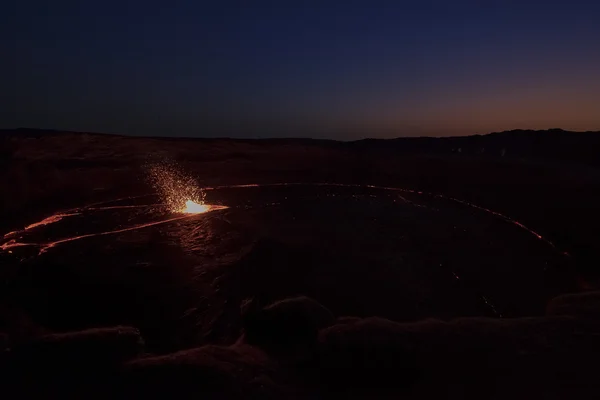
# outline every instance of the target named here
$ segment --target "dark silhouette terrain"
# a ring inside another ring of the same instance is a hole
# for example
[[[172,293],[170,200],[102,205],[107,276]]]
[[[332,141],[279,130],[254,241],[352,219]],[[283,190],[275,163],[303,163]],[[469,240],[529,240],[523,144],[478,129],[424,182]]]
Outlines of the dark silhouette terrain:
[[[597,392],[595,358],[600,322],[598,254],[600,214],[600,172],[595,149],[600,148],[600,132],[512,131],[481,136],[446,138],[408,138],[346,142],[300,139],[243,140],[139,138],[82,133],[17,130],[0,132],[0,236],[1,292],[0,322],[1,372],[15,397],[172,397],[175,391],[211,398],[405,397],[410,398],[579,398]],[[229,208],[183,219],[161,208],[161,200],[144,178],[148,165],[166,160],[177,164],[206,189],[206,202]]]

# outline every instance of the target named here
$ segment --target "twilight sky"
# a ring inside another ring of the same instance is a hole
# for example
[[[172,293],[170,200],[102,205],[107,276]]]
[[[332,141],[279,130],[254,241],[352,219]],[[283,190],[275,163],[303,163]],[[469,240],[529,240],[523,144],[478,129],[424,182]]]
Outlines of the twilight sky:
[[[141,135],[261,137],[322,137],[347,140],[364,137],[431,136],[463,135],[518,128],[531,129],[561,128],[573,130],[600,130],[600,1],[552,1],[470,1],[292,0],[138,1],[6,0],[0,6],[1,55],[0,74],[0,128],[31,127]]]

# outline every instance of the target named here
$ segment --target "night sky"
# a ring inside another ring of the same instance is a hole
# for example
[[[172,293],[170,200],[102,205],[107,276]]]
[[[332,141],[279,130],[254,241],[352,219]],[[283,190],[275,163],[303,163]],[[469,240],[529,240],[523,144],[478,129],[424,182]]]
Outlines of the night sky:
[[[600,130],[600,1],[376,1],[331,0],[159,1],[51,1],[7,0],[0,5],[1,54],[0,77],[0,128],[29,127],[141,135],[263,137],[322,137],[347,140],[364,137],[435,136],[462,135],[519,128],[528,129],[562,128],[572,130]]]

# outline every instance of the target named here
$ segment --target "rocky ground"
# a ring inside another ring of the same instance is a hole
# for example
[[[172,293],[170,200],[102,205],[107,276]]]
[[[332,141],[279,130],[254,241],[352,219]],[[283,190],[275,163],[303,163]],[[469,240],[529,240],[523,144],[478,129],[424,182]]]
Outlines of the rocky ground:
[[[597,378],[596,355],[599,350],[600,318],[600,292],[588,292],[557,297],[549,303],[546,317],[512,319],[464,318],[447,321],[429,319],[413,323],[399,323],[384,319],[335,316],[323,305],[304,297],[283,300],[262,308],[245,303],[243,333],[235,343],[227,346],[208,345],[157,356],[146,351],[143,338],[137,329],[123,326],[64,333],[51,333],[32,323],[28,328],[29,339],[24,341],[22,333],[9,330],[2,337],[2,375],[4,379],[4,398],[66,398],[166,398],[196,396],[203,398],[381,398],[395,397],[422,399],[437,398],[544,399],[587,398],[600,390]]]
[[[80,235],[117,230],[148,221],[148,213],[115,210],[101,215],[86,209],[78,215],[28,230],[24,228],[68,209],[152,193],[144,176],[148,164],[173,160],[202,186],[289,183],[331,183],[356,185],[351,189],[271,188],[214,191],[208,197],[231,208],[202,222],[187,220],[144,231],[129,231],[56,245],[39,256],[41,247],[5,248],[1,251],[0,346],[6,397],[174,397],[178,392],[212,398],[312,398],[349,397],[578,398],[597,393],[595,358],[600,330],[600,300],[597,263],[600,181],[595,165],[585,165],[570,161],[483,153],[421,148],[406,153],[363,144],[356,147],[321,141],[170,140],[81,134],[1,137],[0,233],[24,230],[19,238],[44,245]],[[409,189],[394,195],[366,185]]]

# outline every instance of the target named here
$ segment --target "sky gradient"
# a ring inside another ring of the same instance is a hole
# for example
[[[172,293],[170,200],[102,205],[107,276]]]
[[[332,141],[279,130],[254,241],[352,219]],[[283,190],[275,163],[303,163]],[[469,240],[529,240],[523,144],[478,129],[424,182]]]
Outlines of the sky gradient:
[[[432,136],[463,135],[520,128],[537,129],[600,130],[600,2],[585,1],[356,1],[350,0],[224,1],[70,1],[10,0],[0,6],[0,26],[3,60],[0,70],[0,128],[30,127],[141,135],[218,137],[312,137],[348,140],[365,137]]]

